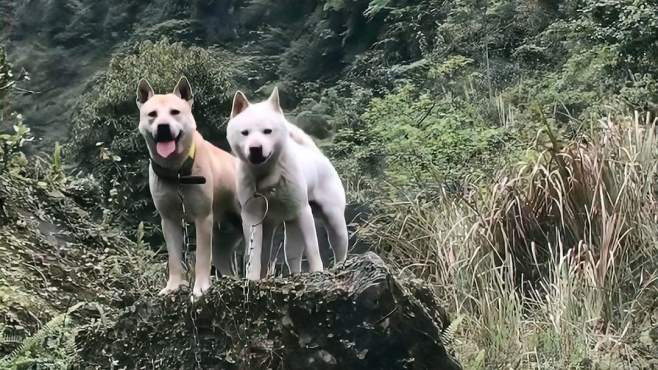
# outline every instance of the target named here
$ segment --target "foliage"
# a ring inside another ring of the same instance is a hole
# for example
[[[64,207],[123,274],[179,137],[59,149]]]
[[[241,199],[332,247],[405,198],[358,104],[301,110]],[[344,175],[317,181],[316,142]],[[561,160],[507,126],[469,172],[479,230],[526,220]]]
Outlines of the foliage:
[[[364,11],[364,15],[370,19],[371,19],[375,16],[380,12],[390,6],[391,0],[371,0],[368,5],[368,8]]]
[[[66,180],[66,176],[63,169],[62,155],[61,154],[62,150],[62,146],[56,141],[48,176],[48,180],[53,184],[63,184]]]
[[[556,140],[549,151],[540,153],[537,159],[520,169],[515,178],[498,183],[499,191],[490,206],[495,210],[486,224],[487,233],[498,247],[497,254],[510,253],[516,260],[515,270],[527,281],[536,276],[543,276],[542,271],[533,271],[539,261],[550,261],[550,255],[557,253],[555,246],[579,252],[581,258],[591,258],[598,268],[591,282],[598,287],[607,286],[615,292],[622,281],[608,281],[609,264],[615,264],[615,259],[628,256],[627,250],[632,244],[637,261],[626,261],[628,266],[640,260],[651,261],[651,255],[641,256],[642,252],[651,250],[636,247],[653,240],[653,233],[645,233],[644,220],[652,211],[646,204],[653,201],[652,189],[656,170],[655,129],[649,121],[647,126],[641,126],[644,122],[633,122],[631,127],[618,126],[629,123],[604,120],[604,133],[588,143],[575,142],[561,148]]]
[[[26,156],[24,143],[31,140],[30,131],[24,124],[22,115],[6,110],[2,120],[3,125],[13,126],[14,133],[0,133],[0,267],[0,369],[48,368],[55,369],[69,368],[77,353],[75,339],[80,325],[94,323],[99,311],[101,320],[115,309],[124,307],[132,301],[131,297],[148,293],[157,281],[165,280],[163,265],[154,263],[155,255],[144,242],[137,247],[115,230],[90,222],[88,197],[94,198],[96,179],[66,176],[60,146],[56,145],[51,160],[45,160],[39,155]],[[7,99],[18,90],[9,72],[2,92]],[[10,70],[7,64],[0,64],[0,72]],[[88,305],[72,304],[79,301],[92,302]],[[87,209],[82,209],[78,203],[87,203]]]
[[[624,0],[606,0],[604,1],[586,1],[583,9],[594,33],[590,36],[598,42],[614,45],[618,47],[623,58],[622,63],[636,72],[656,72],[655,60],[658,56],[658,51],[651,45],[655,40],[658,29],[658,21],[656,17],[658,13],[654,2],[647,0],[632,1]]]
[[[46,183],[47,178],[32,178],[33,167],[38,166],[39,158],[31,157],[27,166],[19,171],[11,171],[0,175],[0,266],[0,348],[0,368],[20,369],[44,367],[58,369],[68,368],[72,359],[77,355],[74,340],[80,325],[93,323],[128,305],[138,296],[142,296],[156,290],[156,286],[165,281],[164,264],[157,263],[157,255],[144,243],[134,245],[118,231],[90,222],[90,214],[76,203],[87,192],[76,190],[82,180],[70,177],[67,182]],[[92,309],[73,304],[79,301],[88,302]],[[41,174],[48,176],[48,166]]]
[[[348,161],[359,167],[355,173],[385,174],[387,179],[396,184],[415,184],[420,187],[429,180],[447,181],[490,173],[503,161],[499,154],[504,145],[507,134],[503,128],[489,125],[475,107],[460,99],[447,97],[442,99],[425,93],[419,93],[414,87],[407,85],[384,97],[373,99],[361,117],[363,124],[360,128],[352,130],[344,129],[335,140],[334,157]]]
[[[133,221],[147,218],[152,209],[148,194],[148,153],[137,129],[138,113],[135,103],[136,85],[140,78],[147,78],[158,94],[172,91],[180,76],[185,75],[193,83],[194,101],[193,111],[199,128],[206,138],[216,143],[225,141],[223,127],[229,111],[231,88],[229,73],[223,62],[208,51],[197,47],[189,47],[163,39],[157,42],[144,42],[137,45],[131,53],[114,57],[107,72],[97,79],[88,93],[81,97],[79,106],[73,118],[72,141],[66,149],[83,170],[92,172],[103,188],[104,198],[102,203],[111,210],[110,215],[128,219]]]
[[[4,110],[0,113],[0,124],[3,126],[9,126],[13,127],[13,133],[0,133],[0,175],[8,171],[14,171],[18,170],[26,164],[26,159],[21,150],[25,143],[33,140],[30,134],[30,129],[24,124],[22,115],[15,112],[11,112]],[[0,100],[4,101],[15,84],[16,80],[11,70],[11,66],[7,60],[4,48],[0,47]],[[9,117],[6,117],[7,113]]]
[[[21,114],[12,113],[10,118],[16,122],[13,126],[13,133],[0,133],[0,174],[7,171],[20,170],[26,163],[26,159],[21,149],[26,142],[33,139],[30,135],[30,129],[23,123]]]
[[[658,8],[650,0],[486,1],[442,0],[368,0],[199,2],[193,10],[167,1],[150,4],[121,1],[103,18],[105,6],[83,0],[50,3],[48,41],[58,59],[72,60],[64,67],[38,52],[47,77],[42,87],[78,80],[77,89],[64,88],[69,98],[40,95],[39,109],[76,97],[73,121],[72,142],[46,162],[23,156],[21,144],[30,137],[21,116],[3,111],[3,124],[15,132],[0,136],[0,227],[0,260],[22,262],[0,272],[0,301],[21,324],[0,325],[3,337],[15,339],[15,326],[27,326],[26,339],[39,330],[28,312],[44,323],[64,311],[71,286],[58,275],[59,268],[95,289],[81,294],[97,297],[114,308],[130,306],[133,297],[153,290],[162,272],[148,246],[148,214],[152,210],[146,188],[147,153],[138,132],[133,88],[140,77],[147,77],[159,92],[170,91],[181,73],[190,77],[196,94],[195,113],[201,130],[213,141],[221,143],[233,79],[258,95],[278,83],[285,108],[326,123],[322,149],[332,157],[348,189],[348,197],[371,205],[373,214],[357,233],[391,261],[431,282],[456,314],[458,352],[467,368],[612,368],[649,367],[655,344],[656,259],[655,140],[652,123],[623,117],[604,121],[604,128],[589,125],[612,112],[633,110],[657,112],[658,90]],[[124,219],[128,233],[136,230],[138,248],[111,232],[106,223],[94,226],[87,221],[99,203],[108,208],[107,220]],[[66,234],[74,240],[54,243],[39,233],[43,226],[73,224]],[[161,34],[176,34],[198,47],[164,41],[121,45],[125,41]],[[0,98],[18,88],[0,52],[0,88]],[[107,60],[108,49],[122,51],[88,89],[81,83]],[[24,44],[34,43],[33,22],[22,20],[10,28],[28,30]],[[64,173],[67,165],[72,159],[87,177]],[[59,206],[69,210],[62,216],[40,224]],[[33,256],[58,259],[32,268]],[[42,279],[61,289],[55,293],[42,289]],[[65,18],[52,17],[50,9],[67,9]],[[455,189],[444,186],[454,180],[464,185]],[[14,339],[0,345],[12,349]],[[110,274],[96,274],[96,265]],[[69,205],[72,198],[85,208]],[[200,49],[212,43],[217,50]],[[126,29],[108,33],[108,27]],[[521,158],[521,167],[509,164]],[[75,40],[88,40],[83,48]],[[36,174],[25,178],[27,168]]]
[[[29,366],[46,366],[63,369],[69,367],[76,355],[75,338],[71,315],[76,310],[84,304],[78,303],[69,309],[64,313],[60,314],[49,321],[33,335],[22,340],[16,349],[3,358],[0,358],[0,366],[5,369],[20,369]]]
[[[361,235],[372,241],[379,252],[441,288],[437,290],[464,321],[457,334],[462,362],[466,368],[498,368],[513,364],[518,368],[575,368],[587,363],[606,368],[647,367],[644,354],[655,350],[657,342],[636,342],[649,329],[646,324],[655,313],[651,308],[658,294],[657,256],[658,226],[655,220],[657,143],[654,124],[637,116],[603,120],[601,128],[594,126],[589,137],[563,144],[556,140],[549,149],[537,151],[498,183],[484,187],[467,189],[459,199],[443,195],[377,202],[382,212],[360,230]]]
[[[458,182],[469,175],[491,174],[505,163],[519,157],[519,149],[531,142],[540,128],[538,113],[545,114],[553,128],[572,136],[577,135],[585,122],[607,113],[609,107],[646,111],[658,97],[655,59],[648,57],[656,51],[645,50],[655,25],[654,8],[646,2],[610,1],[582,1],[560,4],[550,1],[524,3],[513,0],[500,0],[485,2],[454,1],[440,2],[427,0],[419,2],[371,2],[385,5],[378,12],[385,25],[379,32],[379,41],[369,50],[359,55],[348,69],[348,80],[359,87],[350,91],[371,90],[376,98],[352,107],[350,111],[335,111],[337,132],[329,152],[339,163],[343,174],[352,180],[387,173],[386,181],[421,184],[429,178]],[[329,87],[322,98],[336,91]],[[340,98],[350,99],[349,91]],[[430,110],[427,118],[419,113]],[[634,50],[628,43],[638,43]]]

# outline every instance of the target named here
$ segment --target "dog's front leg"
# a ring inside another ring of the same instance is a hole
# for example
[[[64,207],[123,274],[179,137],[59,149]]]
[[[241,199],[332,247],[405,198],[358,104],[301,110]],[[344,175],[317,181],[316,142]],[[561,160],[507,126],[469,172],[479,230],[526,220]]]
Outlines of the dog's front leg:
[[[310,272],[323,271],[323,265],[320,254],[314,220],[310,206],[306,205],[300,212],[296,219],[286,222],[289,238],[285,247],[287,252],[288,262],[291,273],[297,273],[301,271],[301,259],[302,251],[304,252],[308,261]]]
[[[273,258],[276,258],[276,256],[272,256],[273,250],[273,246],[272,246],[274,235],[276,231],[276,226],[270,222],[263,223],[261,255],[260,277],[261,279],[269,277],[267,276],[273,266],[274,263]]]
[[[196,248],[195,279],[193,293],[193,297],[200,297],[204,292],[210,288],[210,277],[211,255],[213,220],[212,214],[204,217],[200,217],[195,220],[196,236],[196,240],[197,244]]]
[[[187,286],[187,282],[184,276],[184,272],[182,266],[182,251],[181,247],[183,243],[183,236],[180,223],[180,219],[176,220],[163,217],[161,223],[168,252],[168,281],[166,287],[162,289],[159,293],[161,295],[167,294],[175,291],[179,289],[181,285]]]

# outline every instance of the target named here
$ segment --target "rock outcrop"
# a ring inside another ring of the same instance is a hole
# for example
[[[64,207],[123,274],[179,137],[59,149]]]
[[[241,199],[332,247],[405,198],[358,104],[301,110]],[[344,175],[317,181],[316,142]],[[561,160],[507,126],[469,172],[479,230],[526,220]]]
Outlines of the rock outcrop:
[[[401,279],[375,254],[368,253],[352,258],[342,265],[322,273],[304,274],[284,279],[271,279],[256,283],[244,280],[224,278],[217,281],[200,302],[190,303],[188,291],[165,297],[142,297],[110,322],[99,321],[82,329],[76,338],[81,368],[98,367],[109,368],[111,363],[118,368],[225,369],[459,369],[460,365],[455,361],[444,343],[444,334],[449,322],[446,313],[429,288],[415,280]]]

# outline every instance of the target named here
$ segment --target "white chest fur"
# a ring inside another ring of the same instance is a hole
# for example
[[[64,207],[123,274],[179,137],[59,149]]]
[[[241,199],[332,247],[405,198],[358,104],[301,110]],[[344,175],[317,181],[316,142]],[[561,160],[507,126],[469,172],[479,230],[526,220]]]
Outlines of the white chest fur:
[[[301,189],[299,185],[288,181],[282,178],[276,185],[261,189],[258,192],[267,198],[268,206],[268,212],[267,219],[278,222],[292,219],[298,215],[301,208],[305,203],[302,195],[305,194],[305,189]]]
[[[209,192],[203,187],[207,185],[189,184],[179,185],[155,179],[155,181],[151,181],[150,186],[151,194],[156,207],[161,213],[163,212],[168,215],[178,215],[182,216],[183,204],[188,221],[193,221],[195,218],[210,214],[212,207],[212,199],[209,198]],[[181,197],[183,202],[181,204]]]

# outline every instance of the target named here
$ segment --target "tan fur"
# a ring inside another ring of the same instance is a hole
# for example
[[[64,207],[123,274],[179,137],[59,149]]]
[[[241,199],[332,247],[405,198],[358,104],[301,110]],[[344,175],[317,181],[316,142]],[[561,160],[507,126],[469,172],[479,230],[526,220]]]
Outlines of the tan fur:
[[[192,101],[191,89],[187,80],[181,80],[172,94],[154,95],[147,82],[140,82],[138,90],[138,105],[140,109],[140,121],[139,128],[146,141],[152,160],[162,167],[176,171],[185,161],[192,145],[196,146],[195,158],[191,176],[203,176],[206,180],[206,184],[194,184],[180,185],[172,181],[160,178],[149,165],[149,182],[152,198],[161,217],[163,231],[169,255],[169,276],[167,285],[159,294],[164,294],[174,291],[187,284],[181,264],[183,236],[181,227],[182,207],[178,194],[179,188],[182,192],[188,221],[195,223],[197,246],[193,295],[198,297],[210,287],[210,272],[211,258],[223,274],[231,273],[229,259],[235,246],[241,239],[239,234],[234,238],[219,241],[220,249],[212,250],[214,224],[219,224],[226,219],[229,213],[239,214],[239,206],[236,195],[236,170],[233,156],[206,141],[196,129],[196,123],[192,114]],[[174,137],[180,136],[174,153],[165,158],[160,157],[156,149],[155,137],[158,125],[168,125]],[[211,256],[211,250],[222,255]],[[174,109],[179,112],[173,115]]]

